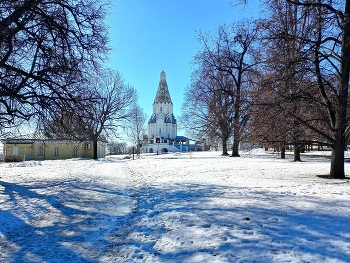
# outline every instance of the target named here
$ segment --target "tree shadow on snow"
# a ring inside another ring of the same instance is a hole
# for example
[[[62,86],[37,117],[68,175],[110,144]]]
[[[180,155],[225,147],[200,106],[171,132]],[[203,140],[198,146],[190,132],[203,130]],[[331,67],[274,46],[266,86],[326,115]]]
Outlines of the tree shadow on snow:
[[[265,188],[252,188],[199,184],[178,184],[165,186],[153,186],[135,189],[132,196],[123,189],[112,189],[112,187],[96,183],[76,181],[52,182],[24,185],[0,181],[0,261],[25,262],[141,262],[147,258],[149,262],[255,262],[278,262],[290,257],[298,262],[306,261],[317,262],[336,260],[350,262],[350,227],[348,227],[350,206],[348,200],[320,198],[312,195],[310,191],[303,194],[295,195],[291,192],[278,192]],[[133,211],[135,200],[137,205]]]
[[[4,262],[99,262],[101,258],[108,257],[112,258],[120,244],[114,238],[114,234],[127,220],[132,212],[126,208],[130,206],[130,198],[125,196],[124,190],[119,191],[106,189],[104,186],[73,181],[61,182],[46,182],[47,185],[32,185],[26,186],[18,184],[0,181],[0,207],[0,261]],[[52,194],[49,188],[53,189]]]
[[[279,193],[265,189],[252,189],[211,185],[192,184],[182,185],[178,184],[167,187],[151,187],[140,189],[137,194],[138,204],[138,210],[134,217],[134,227],[123,250],[125,257],[136,262],[141,261],[145,257],[152,259],[152,262],[237,262],[241,260],[245,262],[261,262],[282,261],[288,258],[298,262],[324,262],[334,260],[350,261],[350,229],[348,225],[350,215],[341,211],[340,204],[346,211],[350,211],[350,205],[347,200],[337,202],[309,195],[295,195],[291,192]]]

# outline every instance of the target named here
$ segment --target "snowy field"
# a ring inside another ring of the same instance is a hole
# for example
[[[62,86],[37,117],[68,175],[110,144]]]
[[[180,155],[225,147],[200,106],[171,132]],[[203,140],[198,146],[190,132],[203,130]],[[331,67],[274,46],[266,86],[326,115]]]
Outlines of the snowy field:
[[[221,157],[219,152],[145,155],[135,160],[114,156],[99,160],[33,161],[22,163],[0,163],[0,262],[204,262],[350,262],[350,180],[333,180],[316,177],[328,174],[330,166],[329,159],[317,157],[302,157],[303,162],[294,163],[289,155],[285,161],[261,151],[243,154],[241,158]],[[349,175],[350,163],[346,163],[346,170]]]

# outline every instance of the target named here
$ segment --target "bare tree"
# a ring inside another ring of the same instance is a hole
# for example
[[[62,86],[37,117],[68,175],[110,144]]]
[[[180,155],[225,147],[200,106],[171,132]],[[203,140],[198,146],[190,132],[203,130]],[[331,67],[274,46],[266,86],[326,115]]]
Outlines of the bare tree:
[[[208,113],[208,110],[205,101],[202,97],[201,93],[195,88],[193,88],[194,84],[193,82],[191,85],[186,88],[184,95],[184,102],[181,108],[182,113],[179,119],[179,127],[184,130],[185,130],[187,134],[193,138],[201,138],[210,137],[209,132],[206,125]]]
[[[308,31],[299,31],[294,33],[289,31],[281,31],[279,36],[281,40],[285,41],[289,39],[293,39],[293,43],[300,43],[304,46],[300,53],[304,55],[296,60],[299,64],[302,58],[307,73],[303,74],[307,76],[311,79],[308,85],[303,85],[308,82],[295,81],[297,89],[291,94],[289,100],[298,103],[304,107],[295,111],[291,110],[289,114],[297,124],[301,124],[318,135],[323,138],[332,149],[330,176],[334,178],[345,178],[344,163],[344,152],[346,141],[350,133],[349,102],[348,90],[349,84],[350,52],[350,1],[338,2],[324,0],[298,1],[290,0],[286,0],[303,19],[300,26]],[[289,75],[297,78],[302,75],[295,72]],[[312,110],[304,114],[307,107]]]
[[[97,150],[97,144],[99,140],[109,136],[118,137],[118,133],[123,129],[126,120],[130,119],[130,109],[135,103],[137,99],[137,93],[134,88],[126,84],[121,74],[118,72],[107,70],[97,75],[92,75],[89,83],[93,88],[91,90],[92,94],[87,94],[87,98],[94,98],[91,100],[81,100],[86,103],[82,110],[68,111],[63,111],[55,115],[55,119],[49,125],[50,129],[55,133],[67,133],[83,140],[89,139],[92,140],[94,147],[94,159],[98,159]]]
[[[146,129],[145,124],[147,119],[147,115],[139,105],[135,104],[132,108],[130,112],[130,116],[129,120],[126,124],[126,128],[128,136],[132,139],[133,143],[136,145],[137,153],[140,153],[140,144],[143,139],[143,135],[146,134]]]
[[[1,18],[0,23],[0,127],[10,127],[17,119],[28,120],[46,111],[55,111],[62,107],[73,107],[79,102],[76,94],[84,93],[79,85],[83,80],[85,73],[93,68],[98,68],[107,51],[107,32],[104,22],[106,6],[104,0],[81,0],[75,1],[63,0],[59,1],[31,0],[16,1],[8,0],[1,0],[0,5]]]
[[[115,155],[123,154],[128,153],[128,148],[126,143],[124,142],[120,142],[110,141],[112,142],[108,142],[107,146],[110,154]]]
[[[228,89],[224,89],[234,108],[234,115],[232,120],[233,124],[233,138],[232,157],[239,157],[239,144],[249,118],[247,114],[250,102],[249,91],[252,88],[249,75],[253,70],[256,64],[255,55],[255,42],[258,36],[259,30],[255,22],[248,22],[240,24],[230,26],[232,27],[221,26],[218,31],[218,35],[215,37],[199,34],[199,38],[203,46],[203,50],[196,54],[195,61],[198,61],[207,68],[211,70],[226,73],[232,78],[232,84]]]
[[[94,158],[97,159],[97,141],[103,133],[117,137],[119,131],[124,126],[124,122],[130,118],[130,109],[137,99],[137,93],[135,89],[124,82],[124,80],[119,72],[108,72],[108,71],[96,81],[96,92],[98,100],[97,103],[90,104],[90,106],[84,115],[83,114],[89,136],[94,141]]]
[[[300,161],[300,152],[304,150],[305,144],[311,144],[316,143],[316,133],[309,129],[302,123],[295,119],[293,116],[298,111],[300,115],[302,114],[304,118],[310,120],[315,116],[315,108],[311,105],[300,99],[291,99],[297,95],[290,92],[283,75],[282,71],[274,71],[272,66],[269,73],[262,73],[260,81],[256,85],[252,93],[253,105],[250,110],[250,125],[249,123],[251,141],[273,147],[281,150],[281,158],[285,158],[285,153],[286,147],[293,146],[294,154],[294,161]],[[298,80],[298,87],[308,86],[310,83],[305,80]]]
[[[301,3],[304,5],[295,4],[307,8],[311,8],[314,13],[314,22],[316,22],[316,32],[310,40],[313,45],[314,56],[313,60],[315,77],[317,78],[317,85],[319,92],[317,104],[322,104],[327,112],[328,118],[324,120],[330,125],[331,132],[327,134],[322,134],[327,140],[331,142],[332,152],[330,176],[336,178],[345,178],[344,163],[344,153],[346,141],[349,135],[350,129],[350,125],[349,110],[348,106],[349,102],[349,80],[350,58],[350,1],[346,0],[343,7],[343,11],[341,11],[342,6],[337,6],[330,1],[318,1],[311,5],[313,3]]]
[[[264,32],[261,44],[262,47],[261,52],[264,58],[264,66],[260,66],[260,72],[259,81],[256,86],[254,100],[255,109],[253,115],[255,127],[252,129],[257,137],[269,142],[276,146],[281,147],[282,158],[284,156],[285,146],[292,144],[294,151],[294,161],[300,161],[300,150],[303,145],[302,138],[303,140],[307,128],[303,127],[300,122],[292,117],[296,115],[302,116],[307,113],[302,92],[304,84],[310,82],[310,75],[307,69],[309,65],[307,58],[309,54],[305,42],[301,41],[302,36],[307,36],[310,32],[310,28],[307,24],[308,15],[299,12],[298,8],[283,0],[277,0],[268,2],[271,13],[271,17],[260,23],[260,26]]]
[[[284,148],[288,140],[288,129],[287,127],[288,119],[285,112],[280,110],[278,98],[271,85],[275,82],[270,81],[275,74],[264,74],[262,73],[251,94],[253,102],[253,105],[250,110],[250,121],[249,125],[250,131],[250,141],[257,144],[263,144],[266,148],[271,147],[281,147],[281,158],[285,158],[285,150]]]
[[[205,68],[205,65],[200,65],[204,67],[199,69],[193,73],[191,86],[185,91],[185,99],[186,103],[182,108],[183,113],[181,119],[187,121],[182,121],[186,130],[192,130],[197,132],[196,137],[198,138],[209,137],[219,137],[222,143],[222,155],[229,155],[227,147],[228,141],[232,135],[233,129],[234,107],[232,103],[232,98],[227,94],[226,90],[230,90],[233,84],[231,76],[225,72],[213,71],[209,68]]]

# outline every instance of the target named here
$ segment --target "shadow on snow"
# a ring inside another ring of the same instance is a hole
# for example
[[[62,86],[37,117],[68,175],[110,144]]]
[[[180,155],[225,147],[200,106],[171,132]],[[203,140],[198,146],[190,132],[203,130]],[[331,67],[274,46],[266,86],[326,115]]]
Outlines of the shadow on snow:
[[[0,258],[16,262],[94,262],[105,261],[142,260],[143,255],[153,259],[153,261],[178,262],[185,261],[204,253],[222,262],[244,260],[253,261],[257,258],[265,262],[293,254],[296,259],[302,259],[304,255],[309,255],[314,259],[350,261],[350,229],[348,225],[350,215],[336,209],[350,211],[350,205],[346,200],[335,203],[329,200],[289,193],[277,193],[264,188],[254,189],[198,184],[178,184],[165,187],[147,187],[134,190],[133,198],[137,201],[136,210],[133,210],[133,202],[124,189],[113,189],[94,183],[72,181],[58,182],[46,182],[47,185],[22,185],[0,181],[0,186],[4,189],[2,195],[8,198],[0,203],[2,207],[11,203],[11,210],[0,210]]]
[[[129,235],[123,257],[136,260],[142,259],[142,255],[148,255],[155,262],[204,262],[236,262],[240,260],[251,262],[262,262],[281,261],[286,255],[299,261],[313,261],[342,260],[346,262],[350,262],[350,229],[348,225],[350,215],[346,212],[337,212],[338,208],[350,211],[350,205],[346,200],[340,201],[336,204],[330,200],[323,199],[307,195],[295,195],[290,192],[278,193],[262,188],[251,188],[229,187],[214,185],[188,184],[184,185],[174,185],[164,188],[151,187],[140,189],[135,196],[138,200],[138,209],[135,217],[133,231]]]
[[[119,191],[107,189],[102,186],[74,181],[58,182],[44,182],[48,185],[30,185],[26,186],[7,182],[0,181],[0,189],[4,188],[0,193],[5,200],[0,202],[1,209],[0,213],[0,261],[23,262],[97,262],[104,257],[112,257],[116,248],[121,245],[114,240],[113,233],[127,221],[131,213],[129,208],[131,199],[125,195],[124,188]],[[5,210],[10,205],[11,209]]]

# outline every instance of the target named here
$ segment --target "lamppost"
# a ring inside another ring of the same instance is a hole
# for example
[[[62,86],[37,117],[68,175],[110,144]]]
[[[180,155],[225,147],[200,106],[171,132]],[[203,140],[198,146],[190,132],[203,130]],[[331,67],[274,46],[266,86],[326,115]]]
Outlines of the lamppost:
[[[156,138],[156,142],[158,145],[157,155],[159,155],[159,150],[160,138]]]

